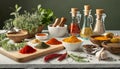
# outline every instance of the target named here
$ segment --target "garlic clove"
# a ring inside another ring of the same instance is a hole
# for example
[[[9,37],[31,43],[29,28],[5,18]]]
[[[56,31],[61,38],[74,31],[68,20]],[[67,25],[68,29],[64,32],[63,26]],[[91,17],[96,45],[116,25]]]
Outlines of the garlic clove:
[[[106,50],[102,51],[100,55],[102,60],[104,60],[108,59],[108,55]]]
[[[101,52],[105,49],[103,48],[95,54],[96,58],[99,60],[101,60]]]
[[[109,58],[110,54],[110,52],[106,50],[105,51],[103,47],[101,50],[96,53],[96,55],[95,55],[98,60],[107,60]]]

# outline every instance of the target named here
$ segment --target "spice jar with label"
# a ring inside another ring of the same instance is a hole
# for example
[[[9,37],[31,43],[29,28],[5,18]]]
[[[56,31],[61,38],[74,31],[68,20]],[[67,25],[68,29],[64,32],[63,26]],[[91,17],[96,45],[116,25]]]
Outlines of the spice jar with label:
[[[91,12],[90,5],[84,5],[84,20],[82,29],[80,35],[83,39],[88,39],[93,33],[91,24],[93,23],[93,15],[92,17]]]
[[[81,15],[79,11],[78,12],[78,8],[71,8],[72,20],[72,21],[69,27],[69,31],[70,35],[77,36],[79,35],[80,31],[80,25]]]
[[[94,29],[94,35],[99,35],[105,33],[105,28],[104,21],[105,23],[106,14],[105,14],[103,9],[96,9],[96,23]]]

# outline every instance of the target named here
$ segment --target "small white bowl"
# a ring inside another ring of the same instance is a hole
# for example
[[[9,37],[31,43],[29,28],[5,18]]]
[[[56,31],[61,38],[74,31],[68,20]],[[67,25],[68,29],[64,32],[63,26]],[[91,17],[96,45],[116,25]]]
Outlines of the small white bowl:
[[[83,41],[74,43],[71,43],[62,41],[63,46],[64,46],[67,51],[73,51],[81,49],[81,44],[82,46]]]
[[[48,39],[48,34],[46,33],[38,33],[35,35],[36,39],[43,40]],[[42,37],[42,35],[43,35],[43,36]]]
[[[60,37],[65,36],[68,31],[67,30],[67,25],[64,25],[64,27],[58,27],[60,26],[54,27],[53,28],[51,23],[49,26],[48,24],[48,30],[51,36],[58,37]]]

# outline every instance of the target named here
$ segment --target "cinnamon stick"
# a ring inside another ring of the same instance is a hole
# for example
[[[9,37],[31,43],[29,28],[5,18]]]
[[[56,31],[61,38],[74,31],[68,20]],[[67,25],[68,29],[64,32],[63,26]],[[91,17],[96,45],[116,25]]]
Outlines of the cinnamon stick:
[[[66,23],[66,18],[64,17],[62,17],[60,22],[58,26],[63,27],[64,27],[65,21]]]
[[[52,27],[55,27],[60,23],[61,19],[60,18],[56,18],[55,22],[53,23]]]

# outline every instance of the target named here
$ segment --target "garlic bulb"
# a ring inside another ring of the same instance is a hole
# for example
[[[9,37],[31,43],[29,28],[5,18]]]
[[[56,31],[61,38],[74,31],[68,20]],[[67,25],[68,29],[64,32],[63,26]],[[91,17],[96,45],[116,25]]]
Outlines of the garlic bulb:
[[[103,47],[101,50],[96,53],[96,55],[95,55],[98,60],[104,60],[108,59],[108,52],[106,50],[105,51]]]
[[[101,52],[101,59],[104,60],[108,59],[108,55],[106,50],[105,50]]]

